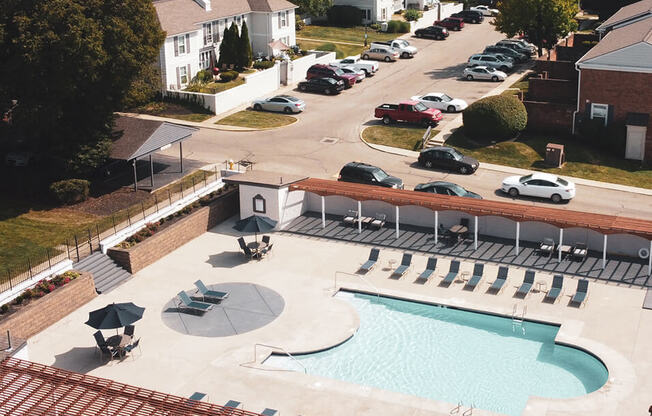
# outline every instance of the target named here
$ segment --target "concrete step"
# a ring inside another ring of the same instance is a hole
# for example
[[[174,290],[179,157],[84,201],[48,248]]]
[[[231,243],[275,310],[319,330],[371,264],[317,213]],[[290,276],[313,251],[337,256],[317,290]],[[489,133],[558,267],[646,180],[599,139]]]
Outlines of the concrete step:
[[[116,264],[111,258],[104,254],[99,253],[94,253],[90,256],[73,265],[74,269],[88,272],[93,274],[96,291],[99,293],[104,293],[116,287],[131,277],[131,274]]]

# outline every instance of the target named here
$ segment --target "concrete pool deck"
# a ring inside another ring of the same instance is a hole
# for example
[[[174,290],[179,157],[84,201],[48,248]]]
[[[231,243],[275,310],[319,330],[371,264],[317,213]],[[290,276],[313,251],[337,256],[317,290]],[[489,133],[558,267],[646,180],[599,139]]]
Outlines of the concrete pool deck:
[[[462,283],[454,283],[448,288],[436,284],[448,269],[449,259],[440,255],[434,283],[416,284],[415,279],[425,266],[426,256],[415,254],[412,269],[400,280],[389,279],[388,259],[400,260],[403,251],[382,249],[378,266],[363,279],[351,275],[368,256],[370,246],[273,232],[274,253],[261,261],[245,262],[239,250],[231,219],[136,274],[134,278],[110,292],[100,296],[28,341],[30,360],[181,396],[189,396],[195,391],[207,393],[210,402],[222,404],[231,399],[242,402],[246,410],[259,412],[266,407],[278,409],[282,415],[324,416],[341,415],[446,415],[456,405],[304,374],[269,368],[260,364],[272,349],[253,346],[257,343],[276,346],[293,353],[315,351],[339,344],[355,333],[359,324],[357,313],[346,303],[332,297],[335,286],[371,292],[377,290],[388,295],[511,316],[513,306],[517,303],[519,312],[527,305],[526,318],[561,324],[557,341],[582,347],[596,354],[608,366],[610,380],[598,391],[578,398],[559,400],[530,398],[523,415],[605,415],[644,414],[651,403],[649,393],[652,389],[652,311],[642,309],[645,289],[590,281],[588,302],[581,309],[566,305],[576,286],[576,279],[565,278],[563,297],[555,304],[542,303],[544,292],[533,293],[523,301],[512,296],[522,279],[524,270],[512,266],[506,288],[498,295],[485,294],[488,283],[494,280],[498,266],[487,264],[482,284],[474,292],[464,291]],[[161,313],[175,293],[192,287],[197,278],[210,285],[238,282],[259,284],[281,294],[285,303],[282,313],[266,326],[239,335],[220,337],[201,337],[186,335],[172,330],[161,320]],[[92,334],[95,330],[83,324],[91,311],[113,302],[132,302],[147,309],[142,320],[136,323],[135,338],[141,338],[142,351],[121,361],[101,364],[96,354]],[[538,272],[536,281],[544,281],[551,287],[552,275]],[[463,261],[461,271],[472,271],[473,263]],[[472,415],[494,415],[490,412],[475,409]]]

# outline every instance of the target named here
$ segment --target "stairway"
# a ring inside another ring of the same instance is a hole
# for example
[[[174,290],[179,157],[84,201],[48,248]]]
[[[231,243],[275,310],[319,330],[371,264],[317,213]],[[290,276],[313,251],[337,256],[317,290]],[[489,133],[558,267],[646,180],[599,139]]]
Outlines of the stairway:
[[[126,280],[131,277],[131,274],[118,265],[108,256],[100,252],[96,252],[85,258],[72,266],[76,270],[85,271],[93,274],[96,290],[98,294],[105,293],[113,289]]]

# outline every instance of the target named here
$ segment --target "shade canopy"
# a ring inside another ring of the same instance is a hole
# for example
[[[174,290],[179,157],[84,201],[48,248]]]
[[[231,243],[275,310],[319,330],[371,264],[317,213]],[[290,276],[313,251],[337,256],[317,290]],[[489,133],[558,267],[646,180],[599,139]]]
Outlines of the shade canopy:
[[[244,219],[237,221],[235,226],[233,228],[237,230],[242,232],[255,233],[260,233],[269,231],[275,228],[277,222],[265,216],[253,215]]]
[[[142,318],[145,308],[139,307],[130,302],[128,303],[117,303],[110,304],[101,309],[89,313],[89,318],[86,324],[96,329],[115,329],[129,325],[137,321]]]

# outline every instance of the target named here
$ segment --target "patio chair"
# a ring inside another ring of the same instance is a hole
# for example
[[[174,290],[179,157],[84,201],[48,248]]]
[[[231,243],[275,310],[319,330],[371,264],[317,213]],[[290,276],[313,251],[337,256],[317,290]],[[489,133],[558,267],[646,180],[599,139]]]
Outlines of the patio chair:
[[[474,266],[473,274],[466,284],[463,289],[473,291],[477,286],[481,280],[483,276],[484,264],[480,263],[476,263]]]
[[[275,416],[278,412],[277,410],[269,408],[265,408],[260,414],[263,416]]]
[[[270,236],[268,235],[264,235],[262,238],[262,242],[266,244],[267,245],[269,245],[270,241]]]
[[[580,261],[584,261],[588,253],[588,251],[587,244],[583,243],[575,243],[571,250],[570,254],[573,259],[579,259]]]
[[[370,252],[368,260],[363,264],[360,266],[359,271],[362,271],[366,273],[372,270],[375,266],[378,260],[379,254],[379,249],[377,248],[372,248]]]
[[[131,353],[135,348],[139,348],[139,349],[142,354],[142,350],[141,350],[140,350],[140,345],[139,344],[140,338],[134,342],[124,347],[123,350],[125,354]],[[132,356],[132,361],[134,358],[132,354]]]
[[[245,251],[246,251],[247,247],[245,241],[243,237],[239,237],[238,240],[239,245],[242,250]]]
[[[444,277],[441,283],[446,285],[450,285],[455,279],[458,276],[459,272],[460,262],[455,260],[454,260],[452,261],[451,261],[449,270],[448,274]]]
[[[508,273],[508,267],[500,266],[498,272],[496,280],[493,282],[489,288],[489,292],[490,291],[497,294],[501,292],[506,282]]]
[[[97,347],[100,353],[100,359],[103,359],[104,355],[108,355],[111,361],[117,354],[118,356],[118,351],[112,349],[108,346],[104,337],[101,331],[96,331],[93,335],[96,341]]]
[[[470,230],[470,222],[468,218],[461,218],[460,221],[460,225],[461,225],[467,228],[467,232],[459,235],[458,237],[459,237],[463,240],[465,240],[468,236],[468,230]]]
[[[562,292],[563,279],[563,275],[558,274],[553,276],[553,281],[552,286],[544,298],[544,301],[552,303],[555,303],[561,294]]]
[[[387,215],[383,214],[376,213],[375,217],[369,222],[369,227],[372,227],[378,229],[382,228],[385,224],[386,220],[386,216]]]
[[[436,268],[437,262],[437,258],[435,257],[429,257],[427,263],[425,270],[418,276],[417,280],[424,280],[428,281],[433,274]]]
[[[133,325],[126,325],[124,331],[124,335],[126,335],[133,338],[135,330],[135,326]]]
[[[262,250],[261,254],[264,255],[265,255],[269,254],[272,250],[274,243],[272,243],[270,244]]]
[[[547,253],[551,257],[555,249],[555,243],[553,239],[551,238],[544,238],[542,242],[540,244],[538,249],[541,254]]]
[[[358,212],[354,210],[349,210],[347,216],[346,214],[343,218],[343,223],[346,225],[351,225],[351,226],[355,225],[355,224],[358,219]]]
[[[177,295],[181,302],[179,306],[183,305],[185,309],[192,313],[196,313],[202,315],[207,311],[212,309],[213,305],[209,303],[202,302],[196,301],[191,300],[189,296],[183,291],[181,291]]]
[[[588,280],[582,279],[578,281],[576,292],[572,297],[569,303],[569,305],[580,307],[585,304],[588,293]]]
[[[237,409],[241,404],[242,403],[234,400],[230,400],[223,406],[226,408]]]
[[[219,302],[225,299],[229,296],[229,292],[216,291],[208,289],[205,285],[201,280],[197,280],[194,284],[196,286],[197,290],[201,295],[203,301],[208,301],[213,300]]]
[[[401,263],[393,272],[391,277],[398,276],[399,279],[408,271],[411,266],[412,254],[408,253],[404,253],[402,259]]]
[[[520,296],[524,298],[528,295],[534,283],[535,272],[531,270],[527,270],[525,273],[524,280],[518,290],[516,291],[515,296]]]

